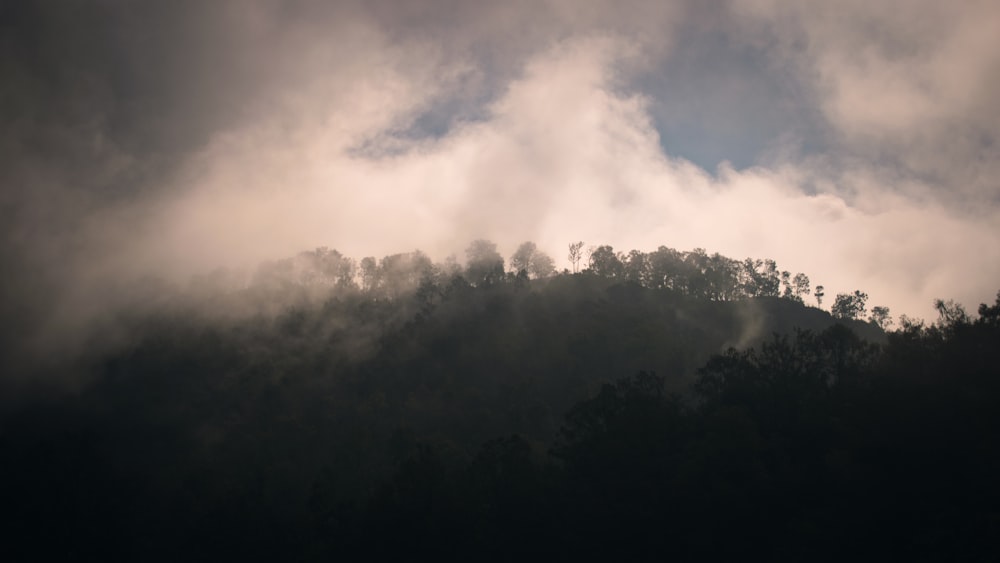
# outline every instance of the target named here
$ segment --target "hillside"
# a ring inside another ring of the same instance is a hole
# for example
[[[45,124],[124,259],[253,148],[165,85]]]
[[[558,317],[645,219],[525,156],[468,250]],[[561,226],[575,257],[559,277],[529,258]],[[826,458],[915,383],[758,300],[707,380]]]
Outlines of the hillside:
[[[236,288],[223,276],[201,279],[184,289],[155,285],[156,306],[122,311],[117,318],[114,343],[96,347],[65,370],[80,379],[74,391],[55,392],[5,413],[0,438],[9,460],[2,477],[18,516],[17,534],[43,542],[39,526],[57,530],[48,547],[86,557],[109,556],[110,545],[147,560],[212,549],[250,559],[360,552],[379,530],[392,530],[409,549],[440,549],[449,543],[482,549],[517,529],[543,551],[550,533],[586,552],[599,527],[641,533],[633,556],[655,548],[650,526],[679,525],[693,542],[712,540],[702,527],[711,513],[788,524],[805,514],[792,498],[814,488],[824,498],[856,478],[868,488],[890,458],[868,458],[867,428],[880,426],[889,412],[903,413],[883,439],[895,441],[922,400],[938,401],[937,393],[984,393],[973,408],[975,433],[994,423],[984,406],[995,397],[984,343],[995,342],[995,310],[984,306],[975,322],[955,305],[941,303],[942,325],[911,324],[887,334],[874,322],[839,318],[786,296],[697,292],[697,275],[668,288],[597,267],[575,274],[504,273],[501,262],[478,269],[476,259],[451,272],[416,253],[385,258],[356,284],[346,257],[326,280],[287,264],[266,265],[249,285]],[[725,519],[725,529],[751,543],[758,552],[775,553],[774,537]],[[949,382],[933,371],[960,357],[972,375]],[[772,494],[792,504],[765,518],[757,512]],[[841,508],[825,505],[808,525],[824,527]],[[804,549],[817,528],[795,530],[791,551]],[[970,404],[957,395],[944,416],[957,416]],[[970,432],[965,422],[950,419],[940,431]],[[702,516],[659,513],[674,503]],[[932,370],[911,388],[909,371]],[[613,554],[614,545],[597,541],[591,548]],[[847,464],[831,474],[813,464]],[[483,515],[478,501],[506,512]],[[432,528],[410,526],[411,519],[428,520]],[[174,546],[153,556],[150,545]],[[502,504],[508,493],[521,504]]]

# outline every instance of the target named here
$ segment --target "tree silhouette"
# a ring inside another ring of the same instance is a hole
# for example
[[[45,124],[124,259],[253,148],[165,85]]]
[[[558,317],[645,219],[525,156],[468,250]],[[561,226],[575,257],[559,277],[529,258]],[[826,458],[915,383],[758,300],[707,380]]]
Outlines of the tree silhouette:
[[[621,278],[624,273],[624,266],[620,258],[614,251],[612,247],[607,245],[603,245],[594,249],[590,256],[590,269],[596,274],[603,277],[612,278]]]
[[[792,280],[793,292],[792,298],[800,303],[804,303],[804,296],[808,296],[810,292],[810,281],[807,275],[803,273],[797,273]]]
[[[874,306],[871,311],[869,320],[883,330],[888,330],[893,323],[891,317],[889,308],[884,306]]]
[[[573,268],[573,273],[577,273],[579,270],[579,263],[582,258],[582,249],[585,244],[581,241],[569,244],[569,251],[568,258]]]
[[[851,294],[838,294],[831,309],[831,313],[834,318],[845,320],[862,319],[866,311],[866,306],[868,295],[858,290]]]

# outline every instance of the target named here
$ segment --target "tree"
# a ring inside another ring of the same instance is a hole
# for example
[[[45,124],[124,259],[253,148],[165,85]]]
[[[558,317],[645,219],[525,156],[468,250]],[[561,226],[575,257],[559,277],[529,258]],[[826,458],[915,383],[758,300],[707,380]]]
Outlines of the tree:
[[[449,282],[453,278],[457,276],[461,276],[463,272],[462,268],[454,254],[453,254],[446,257],[445,261],[443,263],[436,265],[436,270],[440,283],[445,284]]]
[[[708,269],[709,258],[706,252],[703,248],[696,248],[688,252],[684,253],[684,276],[686,279],[686,287],[688,295],[704,298],[708,298],[709,288],[708,280],[705,274]]]
[[[646,258],[649,280],[649,286],[653,288],[660,288],[679,289],[680,281],[680,273],[682,269],[683,261],[681,254],[676,250],[661,245],[657,250],[648,254]]]
[[[627,280],[636,282],[644,285],[648,278],[648,272],[646,255],[640,251],[636,250],[632,250],[625,258],[623,264],[624,274]]]
[[[521,244],[515,253],[511,256],[510,261],[511,268],[514,273],[527,272],[537,279],[551,275],[555,268],[553,260],[546,254],[538,250],[536,244],[529,241]]]
[[[851,294],[838,294],[835,299],[835,303],[831,308],[831,313],[834,318],[845,320],[853,320],[863,318],[866,311],[866,306],[868,295],[858,290]]]
[[[367,292],[374,291],[378,284],[378,265],[375,258],[370,256],[362,259],[360,264],[361,268],[362,288]]]
[[[569,246],[569,253],[568,257],[573,267],[573,272],[577,273],[579,269],[579,263],[582,257],[582,250],[584,243],[580,241],[575,243],[571,243]]]
[[[528,267],[529,273],[537,279],[550,276],[555,270],[554,262],[552,258],[543,252],[538,251],[533,255]]]
[[[984,303],[979,306],[978,311],[980,318],[977,322],[980,324],[988,326],[1000,326],[1000,291],[997,294],[995,305],[989,306]]]
[[[707,280],[710,296],[717,300],[731,300],[737,297],[739,292],[738,272],[740,263],[716,253],[708,259],[708,267],[704,275]]]
[[[951,326],[957,324],[966,324],[972,321],[962,305],[952,300],[945,301],[940,299],[935,299],[934,306],[939,314],[939,319],[937,324],[941,326]]]
[[[425,278],[432,278],[434,270],[433,263],[428,256],[421,251],[417,250],[410,253],[399,253],[383,257],[379,262],[378,273],[379,286],[382,294],[394,299],[415,291]]]
[[[590,269],[598,275],[610,278],[621,278],[624,272],[624,266],[620,258],[609,245],[604,245],[597,248],[591,253],[590,260]]]
[[[764,260],[747,258],[743,261],[738,275],[743,294],[747,297],[777,297],[780,293],[781,279],[775,261],[770,259]]]
[[[763,260],[763,269],[758,275],[758,288],[761,296],[775,297],[779,296],[780,284],[780,276],[775,261],[770,259]]]
[[[301,252],[294,260],[295,269],[299,271],[300,281],[305,284],[313,284],[318,283],[333,286],[342,289],[355,288],[356,264],[351,258],[346,257],[336,250],[332,250],[326,247],[320,247],[312,251]]]
[[[477,239],[470,244],[466,251],[466,274],[470,283],[477,286],[490,286],[504,278],[504,260],[497,250],[495,243],[484,239]]]
[[[533,257],[537,250],[537,247],[535,243],[529,241],[521,244],[510,258],[510,266],[513,272],[517,273],[523,270],[527,271],[531,263]]]
[[[794,277],[792,281],[794,295],[793,299],[804,304],[804,300],[803,296],[807,296],[810,291],[810,279],[803,273],[797,273]]]
[[[889,307],[881,306],[873,306],[869,319],[870,322],[876,325],[883,330],[887,330],[893,323],[891,319]]]

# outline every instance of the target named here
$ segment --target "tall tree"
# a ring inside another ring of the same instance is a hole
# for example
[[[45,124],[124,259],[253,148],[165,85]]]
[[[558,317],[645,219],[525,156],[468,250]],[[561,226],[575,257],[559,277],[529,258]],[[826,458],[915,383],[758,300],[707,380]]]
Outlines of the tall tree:
[[[569,251],[568,258],[573,268],[573,272],[576,273],[579,271],[579,263],[582,258],[582,250],[584,243],[580,241],[575,243],[571,243],[569,246]]]
[[[808,296],[810,292],[810,279],[803,273],[797,273],[792,280],[793,290],[793,299],[801,303],[804,303],[804,296]]]
[[[775,261],[770,259],[764,259],[762,268],[758,273],[758,287],[760,296],[776,297],[779,296],[780,284],[780,276]]]
[[[823,285],[817,285],[814,292],[814,295],[816,299],[818,308],[822,308],[822,301],[825,296],[825,289]]]
[[[360,264],[362,283],[362,289],[367,292],[372,292],[378,287],[378,263],[374,257],[369,256],[362,259]]]
[[[687,290],[690,295],[705,298],[709,297],[709,285],[705,274],[708,270],[709,258],[706,252],[703,248],[696,248],[684,254],[684,268]]]
[[[794,299],[795,295],[791,277],[791,272],[786,270],[780,273],[780,277],[782,289],[782,297],[788,299]]]

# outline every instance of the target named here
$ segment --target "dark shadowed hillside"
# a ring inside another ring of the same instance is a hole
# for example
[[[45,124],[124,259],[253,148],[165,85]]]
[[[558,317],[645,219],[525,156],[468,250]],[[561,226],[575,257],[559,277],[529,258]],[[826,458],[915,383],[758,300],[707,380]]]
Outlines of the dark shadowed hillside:
[[[832,314],[804,304],[791,283],[780,298],[781,277],[772,263],[755,279],[760,262],[712,259],[730,269],[687,268],[679,275],[652,276],[642,253],[631,253],[632,275],[625,272],[626,256],[611,254],[581,273],[505,272],[502,259],[486,241],[476,241],[465,267],[433,263],[420,252],[355,262],[325,249],[263,267],[243,286],[219,273],[181,289],[146,284],[155,305],[129,309],[98,325],[115,337],[74,359],[52,364],[76,385],[25,399],[5,412],[0,440],[7,461],[2,479],[25,555],[35,546],[83,558],[174,559],[190,553],[251,559],[363,556],[396,557],[398,550],[455,559],[462,550],[484,550],[508,560],[558,553],[639,559],[673,550],[677,559],[731,559],[745,553],[817,558],[813,542],[838,540],[844,558],[871,542],[916,541],[914,534],[945,534],[925,541],[941,549],[981,537],[952,522],[991,527],[987,496],[978,504],[970,487],[986,486],[966,447],[980,452],[989,468],[996,460],[983,432],[993,427],[995,310],[984,305],[975,321],[954,303],[939,303],[943,321],[929,328],[906,320],[899,332],[883,332],[887,319],[856,320],[865,309],[865,294],[838,295]],[[895,521],[896,504],[913,501],[904,485],[926,477],[906,476],[917,463],[969,483],[926,493],[930,522]],[[889,535],[877,537],[841,519],[860,516]],[[953,507],[952,493],[969,496]]]

